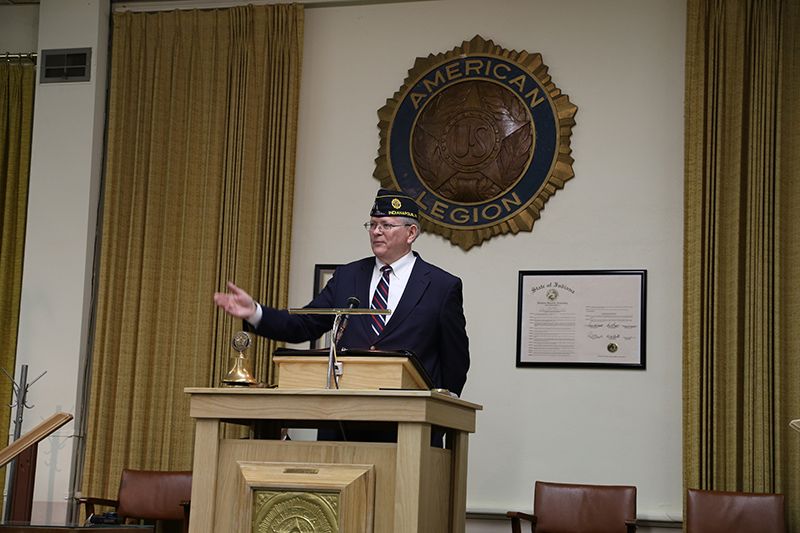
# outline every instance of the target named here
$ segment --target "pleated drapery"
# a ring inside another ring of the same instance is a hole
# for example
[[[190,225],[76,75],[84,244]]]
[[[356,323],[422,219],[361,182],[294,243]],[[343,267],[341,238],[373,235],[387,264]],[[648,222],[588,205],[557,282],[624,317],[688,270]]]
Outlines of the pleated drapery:
[[[86,495],[115,498],[122,468],[183,470],[192,469],[194,428],[184,387],[218,386],[227,369],[232,337],[243,326],[214,306],[213,291],[225,290],[225,282],[232,281],[268,305],[286,307],[304,15],[302,5],[284,5],[246,6],[227,9],[114,14],[109,101],[108,148],[104,194],[90,400],[82,491]],[[252,373],[259,381],[272,382],[271,354],[277,344],[257,338],[246,355],[253,359]]]
[[[0,366],[14,376],[18,338],[19,316],[28,195],[36,69],[34,65],[0,60],[0,204],[2,208],[0,221]],[[12,404],[12,382],[7,379],[0,379],[0,397],[4,403]],[[0,408],[0,428],[10,428],[10,410]]]
[[[789,421],[800,417],[800,246],[800,138],[798,134],[800,89],[798,70],[800,54],[800,3],[796,0],[688,0],[687,9],[685,169],[684,360],[684,485],[689,488],[786,494],[791,531],[799,529],[800,520],[800,435],[789,428]]]

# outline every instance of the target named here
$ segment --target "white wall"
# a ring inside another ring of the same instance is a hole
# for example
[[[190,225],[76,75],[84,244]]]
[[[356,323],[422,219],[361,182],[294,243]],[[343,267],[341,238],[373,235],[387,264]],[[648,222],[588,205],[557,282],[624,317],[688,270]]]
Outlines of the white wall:
[[[24,413],[23,434],[59,410],[76,415],[77,396],[82,385],[81,370],[86,356],[90,314],[92,268],[101,170],[104,123],[108,18],[109,4],[103,1],[69,0],[42,0],[36,15],[32,10],[0,11],[4,20],[17,21],[17,28],[29,27],[34,16],[38,16],[38,30],[33,38],[36,50],[17,49],[13,52],[39,51],[46,49],[92,47],[92,81],[36,85],[29,197],[17,360],[17,369],[28,364],[29,381],[46,372],[28,391],[28,403],[32,406]],[[72,421],[39,445],[33,513],[37,520],[66,514],[73,454],[77,444]]]
[[[377,112],[402,84],[416,57],[447,51],[478,34],[506,48],[541,53],[555,83],[579,108],[572,137],[575,177],[549,201],[532,232],[496,237],[467,253],[439,237],[424,234],[415,245],[424,258],[462,277],[473,363],[463,397],[484,406],[470,444],[468,509],[498,513],[531,508],[533,480],[636,484],[640,517],[668,520],[681,514],[681,356],[683,109],[685,6],[684,0],[494,0],[433,0],[368,6],[326,7],[307,9],[290,296],[290,306],[304,305],[311,296],[314,264],[341,263],[370,254],[367,237],[361,228],[379,183],[371,176],[378,147]],[[32,211],[37,217],[30,228],[26,257],[19,362],[31,365],[31,374],[47,368],[49,384],[35,389],[31,424],[49,415],[58,404],[68,411],[75,399],[81,358],[84,352],[97,159],[97,107],[103,99],[98,87],[38,89],[34,150],[55,149],[50,155],[34,154]],[[625,269],[648,269],[646,371],[515,368],[518,271],[524,269]],[[42,0],[39,47],[91,46],[105,38],[95,24],[105,8],[94,1]],[[38,465],[37,504],[51,509],[67,490],[68,452],[62,449],[58,464]],[[507,521],[475,520],[468,527],[471,532],[508,531]],[[54,22],[77,11],[88,14],[68,24]],[[65,119],[77,120],[82,126],[64,130]]]
[[[683,106],[685,6],[681,0],[578,0],[554,2],[525,0],[443,0],[387,5],[307,9],[291,278],[290,306],[302,305],[310,299],[314,263],[341,263],[369,254],[368,239],[358,225],[364,221],[379,183],[371,176],[379,142],[376,111],[400,88],[416,57],[447,51],[478,34],[506,48],[541,53],[557,86],[579,107],[572,138],[575,177],[551,199],[531,232],[494,238],[467,253],[437,236],[423,235],[415,246],[424,258],[462,277],[473,362],[463,397],[484,406],[470,448],[468,509],[496,512],[531,508],[533,480],[636,484],[641,515],[662,519],[681,516],[681,349]],[[518,271],[542,269],[629,269],[648,269],[647,371],[515,368]]]
[[[28,5],[0,5],[0,53],[28,53],[37,51],[38,20],[39,6],[34,4]]]

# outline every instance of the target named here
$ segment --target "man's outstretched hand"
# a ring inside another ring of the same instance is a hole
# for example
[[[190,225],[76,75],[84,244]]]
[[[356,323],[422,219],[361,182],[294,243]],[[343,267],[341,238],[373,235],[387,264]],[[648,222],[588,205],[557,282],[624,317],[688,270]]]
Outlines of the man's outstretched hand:
[[[249,294],[231,282],[227,282],[227,288],[231,291],[227,293],[217,292],[214,295],[214,299],[217,305],[222,308],[230,315],[237,318],[246,319],[254,315],[257,309],[257,304]]]

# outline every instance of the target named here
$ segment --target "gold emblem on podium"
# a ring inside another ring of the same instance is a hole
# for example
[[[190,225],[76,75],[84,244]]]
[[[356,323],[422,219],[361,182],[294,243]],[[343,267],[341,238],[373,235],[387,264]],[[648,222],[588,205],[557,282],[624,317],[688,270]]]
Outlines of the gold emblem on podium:
[[[333,533],[338,531],[339,494],[322,492],[300,492],[265,490],[256,490],[253,494],[253,533]]]

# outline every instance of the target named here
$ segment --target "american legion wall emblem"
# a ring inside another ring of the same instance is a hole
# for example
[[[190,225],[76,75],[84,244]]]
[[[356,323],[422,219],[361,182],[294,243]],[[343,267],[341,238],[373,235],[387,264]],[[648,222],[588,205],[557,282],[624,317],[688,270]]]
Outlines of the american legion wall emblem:
[[[380,147],[374,174],[384,188],[402,191],[416,200],[420,209],[420,222],[423,230],[439,234],[466,250],[496,235],[530,231],[548,199],[573,176],[570,137],[577,108],[554,84],[540,55],[507,50],[477,36],[450,51],[417,59],[402,87],[379,111]]]

